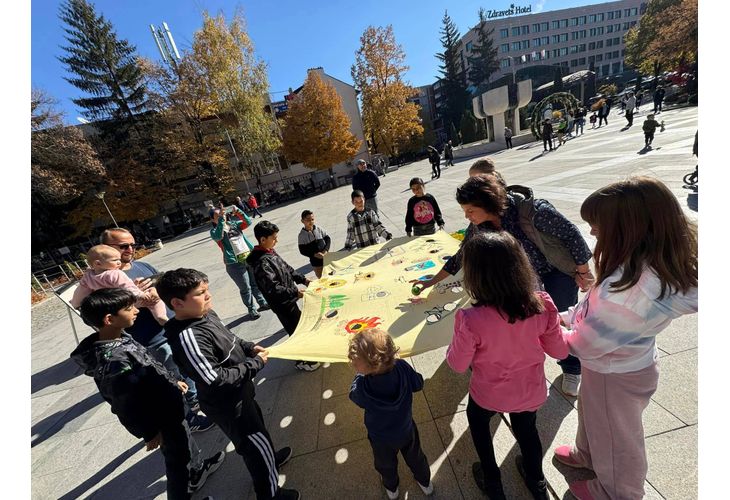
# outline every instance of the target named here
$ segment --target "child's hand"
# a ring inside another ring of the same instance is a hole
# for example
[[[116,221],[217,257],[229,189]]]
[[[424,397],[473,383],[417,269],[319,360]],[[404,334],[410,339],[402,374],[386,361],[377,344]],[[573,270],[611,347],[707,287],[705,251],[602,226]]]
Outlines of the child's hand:
[[[439,225],[439,230],[444,230],[445,226],[446,225]]]
[[[162,445],[163,441],[163,439],[161,433],[159,433],[149,441],[146,442],[146,451],[152,451],[156,449]]]
[[[261,358],[264,364],[268,363],[268,359],[269,351],[259,346],[257,346],[253,349],[257,348],[262,349],[257,352],[257,357]]]
[[[152,280],[153,279],[149,278],[140,277],[133,280],[134,284],[140,289],[140,291],[144,292],[151,288],[152,284]]]
[[[305,293],[301,290],[299,289],[297,290],[298,298],[303,298],[304,294]]]
[[[178,381],[177,384],[183,394],[187,393],[188,389],[189,389],[188,385],[184,382],[182,381]]]

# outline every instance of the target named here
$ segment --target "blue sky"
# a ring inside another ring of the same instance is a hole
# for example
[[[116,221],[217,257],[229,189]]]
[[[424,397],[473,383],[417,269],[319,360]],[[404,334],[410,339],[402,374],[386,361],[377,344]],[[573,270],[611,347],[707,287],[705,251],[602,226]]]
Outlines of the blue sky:
[[[237,6],[242,7],[258,56],[268,64],[270,90],[274,99],[280,98],[289,87],[295,88],[303,82],[308,68],[322,66],[327,73],[343,81],[351,82],[350,71],[362,32],[368,25],[381,26],[393,24],[396,39],[404,48],[410,69],[406,79],[415,86],[433,83],[438,73],[438,61],[433,55],[440,51],[439,32],[445,8],[463,34],[476,23],[479,6],[499,10],[508,8],[511,1],[491,2],[475,0],[452,2],[425,0],[309,2],[287,0],[278,2],[214,0],[96,0],[96,10],[113,23],[119,38],[125,38],[134,45],[142,56],[158,59],[159,55],[149,29],[150,24],[168,23],[179,50],[190,48],[194,32],[200,27],[203,9],[214,14],[221,11],[230,19]],[[81,92],[65,81],[66,70],[58,60],[65,42],[62,24],[58,18],[59,0],[34,0],[31,5],[31,85],[45,89],[58,100],[68,123],[77,123],[76,118],[80,113],[70,99],[82,96]],[[601,3],[600,0],[544,0],[531,3],[534,12]],[[530,3],[517,1],[515,5],[526,6]]]

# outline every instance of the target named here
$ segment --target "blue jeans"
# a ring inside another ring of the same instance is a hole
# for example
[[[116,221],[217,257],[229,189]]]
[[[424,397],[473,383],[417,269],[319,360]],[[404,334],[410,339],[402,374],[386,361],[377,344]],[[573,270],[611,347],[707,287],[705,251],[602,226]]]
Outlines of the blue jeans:
[[[244,263],[237,262],[230,264],[226,264],[226,271],[239,289],[241,298],[249,313],[254,314],[258,311],[253,302],[255,297],[259,307],[263,307],[268,304],[260,291],[256,283],[251,267]]]
[[[578,288],[573,277],[565,274],[557,269],[555,269],[547,273],[539,275],[542,281],[546,292],[550,295],[559,312],[567,311],[569,307],[574,306],[578,300]],[[580,375],[581,371],[581,367],[579,359],[569,354],[568,357],[557,362],[562,368],[563,373],[569,374]]]
[[[189,412],[190,408],[198,404],[197,391],[195,383],[192,379],[183,376],[179,370],[172,357],[172,353],[171,348],[165,337],[163,331],[151,339],[147,347],[148,352],[168,370],[174,374],[179,379],[184,380],[188,386],[188,390],[185,394],[185,398],[187,406],[186,413]]]

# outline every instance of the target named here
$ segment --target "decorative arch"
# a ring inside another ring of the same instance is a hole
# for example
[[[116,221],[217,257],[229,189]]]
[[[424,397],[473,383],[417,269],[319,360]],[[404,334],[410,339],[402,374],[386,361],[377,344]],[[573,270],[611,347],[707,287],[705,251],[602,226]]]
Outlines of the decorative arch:
[[[559,104],[561,108],[574,117],[580,105],[579,101],[575,96],[568,92],[559,92],[550,95],[539,102],[532,111],[531,120],[531,131],[534,137],[539,140],[542,138],[541,129],[542,117],[546,108],[555,104]]]

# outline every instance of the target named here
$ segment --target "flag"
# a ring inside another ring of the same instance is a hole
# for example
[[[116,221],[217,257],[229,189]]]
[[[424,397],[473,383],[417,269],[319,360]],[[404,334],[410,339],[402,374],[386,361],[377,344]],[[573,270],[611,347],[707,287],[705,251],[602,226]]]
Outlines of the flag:
[[[544,49],[542,49],[541,54],[541,58],[544,59],[546,58],[546,50]]]
[[[523,54],[521,57],[521,62],[524,63],[526,62],[526,55]]]
[[[447,260],[457,252],[460,242],[444,231],[439,231],[435,234],[415,238],[401,237],[382,244],[369,246],[352,252],[331,252],[327,254],[322,278],[311,282],[305,292],[301,317],[294,334],[282,342],[269,348],[271,358],[328,362],[348,362],[348,342],[352,335],[365,328],[380,327],[388,331],[399,348],[400,357],[408,357],[449,345],[454,332],[454,320],[457,310],[470,305],[470,299],[463,287],[462,273],[448,277],[433,287],[422,291],[414,290],[410,279],[426,280],[436,274]]]

